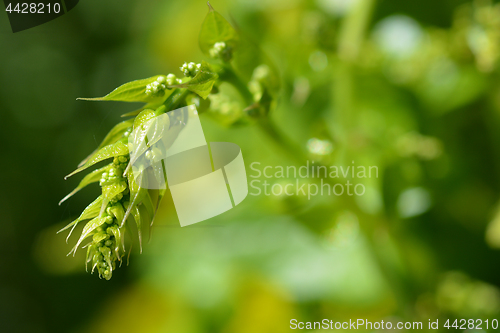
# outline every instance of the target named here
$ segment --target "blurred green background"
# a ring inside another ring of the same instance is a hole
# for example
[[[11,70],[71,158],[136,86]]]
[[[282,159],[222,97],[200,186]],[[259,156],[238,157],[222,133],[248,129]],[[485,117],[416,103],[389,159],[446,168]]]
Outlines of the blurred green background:
[[[76,97],[101,96],[127,81],[178,71],[183,62],[204,60],[198,46],[198,32],[208,9],[204,1],[158,1],[108,0],[99,2],[83,1],[66,15],[40,26],[13,35],[5,13],[0,15],[0,138],[2,145],[0,212],[0,332],[73,332],[274,333],[290,331],[290,319],[305,321],[364,319],[375,321],[420,321],[468,318],[494,319],[500,317],[500,207],[498,203],[500,195],[500,5],[487,1],[435,0],[404,1],[396,0],[248,0],[211,2],[214,8],[262,46],[279,68],[283,87],[276,108],[270,116],[289,143],[275,142],[256,125],[231,125],[241,114],[242,106],[231,100],[212,100],[212,110],[200,116],[207,140],[236,142],[242,149],[248,175],[255,175],[248,167],[255,161],[265,165],[303,165],[297,155],[328,165],[376,165],[380,177],[362,180],[367,192],[359,197],[248,196],[242,204],[222,215],[190,227],[180,228],[171,199],[164,200],[151,240],[141,255],[133,253],[128,266],[118,269],[110,282],[84,272],[83,250],[75,258],[66,256],[75,241],[55,232],[79,214],[98,194],[98,186],[86,188],[60,207],[56,203],[79,183],[79,175],[64,182],[63,177],[96,147],[121,114],[138,108],[138,104],[75,101]]]

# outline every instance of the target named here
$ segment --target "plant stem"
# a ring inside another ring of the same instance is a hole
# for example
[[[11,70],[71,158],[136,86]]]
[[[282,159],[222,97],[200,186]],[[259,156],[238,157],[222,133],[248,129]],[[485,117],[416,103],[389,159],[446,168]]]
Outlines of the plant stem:
[[[231,66],[228,65],[223,67],[223,70],[219,74],[219,79],[230,84],[235,88],[236,88],[241,95],[244,99],[246,104],[248,106],[254,103],[253,95],[252,95],[247,86],[236,74]]]
[[[165,111],[167,112],[173,110],[188,96],[190,90],[181,88],[176,88],[169,96],[165,101],[163,104],[166,108]]]

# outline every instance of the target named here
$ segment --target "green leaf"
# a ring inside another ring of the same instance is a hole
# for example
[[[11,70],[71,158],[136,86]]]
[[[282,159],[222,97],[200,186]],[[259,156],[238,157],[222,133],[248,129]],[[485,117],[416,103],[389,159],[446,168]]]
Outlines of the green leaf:
[[[87,265],[91,260],[92,262],[93,257],[97,255],[95,254],[98,254],[98,250],[97,250],[95,245],[94,244],[90,244],[87,249],[86,260],[85,264],[86,270],[87,272]],[[94,261],[96,261],[95,259]]]
[[[202,25],[199,37],[199,45],[201,50],[205,55],[210,56],[210,49],[218,42],[225,42],[228,47],[234,48],[238,40],[238,34],[234,28],[227,22],[224,17],[217,12],[208,4],[209,8],[209,12],[206,17]]]
[[[140,211],[137,205],[135,205],[131,207],[131,213],[136,223],[137,227],[139,242],[140,249],[140,253],[142,253],[142,219]]]
[[[85,164],[74,171],[65,177],[65,179],[79,172],[84,170],[93,165],[103,160],[114,157],[119,156],[128,155],[129,152],[126,138],[120,140],[113,144],[108,145],[102,148],[89,159]]]
[[[113,127],[100,144],[97,149],[93,152],[78,165],[79,168],[93,156],[97,151],[103,147],[114,143],[118,141],[123,135],[133,124],[134,119],[130,119],[119,123]]]
[[[79,222],[84,220],[93,218],[97,216],[99,214],[102,202],[102,196],[99,196],[99,197],[86,207],[79,217],[77,219],[70,223],[56,233],[59,233],[71,227],[73,227],[67,238],[68,239],[71,235],[72,232],[76,226]]]
[[[134,120],[133,125],[133,129],[136,130],[139,128],[143,130],[144,130],[145,124],[157,116],[154,109],[144,109],[138,114]]]
[[[130,203],[125,207],[126,211],[123,219],[120,224],[120,228],[124,225],[131,212],[132,208],[140,203],[142,199],[147,192],[147,189],[141,188],[142,182],[145,175],[138,176],[139,183],[135,182],[134,176],[131,170],[127,174],[127,178],[129,183],[130,197]]]
[[[191,80],[185,83],[180,84],[172,86],[178,88],[186,88],[191,91],[197,94],[204,99],[206,99],[210,93],[215,82],[218,77],[218,75],[212,71],[208,64],[204,61],[202,61],[200,70],[198,72]]]
[[[145,102],[147,103],[156,101],[164,98],[164,96],[158,97],[160,96],[147,95],[145,91],[146,91],[146,86],[157,80],[157,78],[161,75],[157,75],[152,77],[144,79],[129,82],[122,85],[103,97],[93,98],[78,98],[78,100],[99,101],[114,101],[137,102]]]
[[[75,255],[76,251],[83,240],[92,234],[92,232],[107,221],[111,217],[107,216],[105,217],[96,217],[90,221],[86,224],[78,241],[74,248],[72,250]]]
[[[59,203],[59,205],[60,205],[80,190],[90,184],[99,181],[101,177],[103,172],[107,172],[110,168],[110,166],[108,165],[101,168],[95,170],[88,174],[84,177],[76,188],[62,199]]]

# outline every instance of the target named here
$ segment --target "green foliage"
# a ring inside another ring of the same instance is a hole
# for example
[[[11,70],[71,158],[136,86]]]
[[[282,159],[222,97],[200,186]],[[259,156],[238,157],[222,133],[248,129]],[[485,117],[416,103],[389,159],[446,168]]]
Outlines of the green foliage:
[[[148,85],[153,83],[157,81],[161,77],[165,77],[162,75],[157,75],[152,77],[144,79],[134,81],[126,83],[120,86],[108,94],[102,97],[94,98],[78,98],[79,100],[96,101],[112,101],[135,102],[141,102],[150,103],[156,101],[163,96],[154,96],[146,94],[146,90]]]

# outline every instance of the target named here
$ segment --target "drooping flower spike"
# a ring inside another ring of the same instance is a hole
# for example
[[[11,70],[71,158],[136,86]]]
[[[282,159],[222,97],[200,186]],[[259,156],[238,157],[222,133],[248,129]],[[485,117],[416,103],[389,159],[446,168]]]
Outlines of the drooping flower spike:
[[[109,280],[117,266],[117,261],[121,264],[126,253],[131,251],[132,243],[127,247],[126,237],[134,239],[136,233],[141,253],[142,252],[143,228],[147,226],[151,227],[166,189],[150,190],[141,186],[146,174],[133,174],[131,166],[140,155],[151,161],[157,153],[150,147],[162,137],[145,137],[148,130],[146,124],[156,117],[193,102],[199,104],[211,94],[218,94],[217,86],[222,82],[232,84],[241,94],[251,109],[270,108],[269,96],[276,96],[275,76],[269,75],[259,82],[261,88],[260,95],[253,96],[248,87],[253,75],[248,75],[248,71],[252,72],[259,65],[271,66],[255,46],[245,41],[231,26],[228,22],[209,5],[209,12],[202,26],[199,43],[203,53],[219,62],[213,64],[186,62],[180,68],[185,77],[179,79],[175,74],[157,75],[149,78],[126,83],[101,98],[82,98],[80,100],[141,102],[146,103],[142,109],[122,115],[130,118],[114,126],[95,151],[82,161],[65,179],[106,160],[110,162],[106,165],[94,170],[85,176],[74,190],[61,200],[61,204],[89,184],[98,183],[101,188],[101,195],[84,209],[80,216],[58,232],[70,229],[67,241],[77,226],[86,221],[79,238],[70,253],[74,255],[80,247],[87,249],[86,265],[90,264],[93,272],[97,269],[99,276]],[[243,44],[245,52],[254,53],[242,58],[238,51],[238,44]],[[161,133],[167,132],[180,120],[171,118],[169,128]],[[129,149],[130,146],[142,148],[135,150],[132,159]],[[156,178],[161,178],[160,170],[153,170]],[[210,99],[204,106],[210,105]]]

